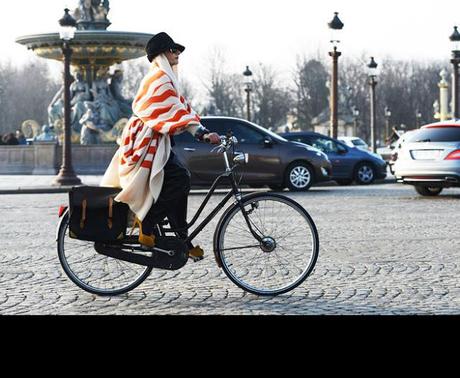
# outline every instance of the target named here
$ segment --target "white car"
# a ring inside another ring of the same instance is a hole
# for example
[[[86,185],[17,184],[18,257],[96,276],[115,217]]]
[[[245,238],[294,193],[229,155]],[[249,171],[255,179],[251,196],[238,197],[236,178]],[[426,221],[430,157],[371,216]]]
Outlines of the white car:
[[[350,147],[354,147],[365,151],[370,151],[370,149],[368,145],[365,141],[358,137],[338,137],[338,139]]]
[[[392,143],[391,145],[377,149],[377,151],[387,163],[389,167],[390,172],[394,175],[394,165],[398,157],[399,150],[401,149],[403,144],[413,131],[417,130],[410,130],[401,134],[400,138]]]
[[[378,153],[374,153],[369,146],[365,141],[358,137],[338,137],[337,139],[345,144],[350,147],[359,149],[365,151],[378,158],[382,159],[382,156]]]

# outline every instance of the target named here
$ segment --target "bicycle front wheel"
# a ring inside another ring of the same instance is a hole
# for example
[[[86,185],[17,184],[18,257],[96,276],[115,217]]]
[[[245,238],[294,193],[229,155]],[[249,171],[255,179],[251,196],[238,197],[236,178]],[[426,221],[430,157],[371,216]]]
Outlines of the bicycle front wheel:
[[[215,246],[224,271],[231,281],[241,288],[251,293],[262,296],[273,296],[285,293],[300,285],[312,272],[316,263],[319,252],[319,239],[316,227],[311,217],[303,207],[288,197],[274,194],[256,194],[243,199],[243,210],[236,204],[223,215],[216,232]],[[254,231],[263,239],[259,243],[250,231],[243,211],[247,216]],[[279,217],[283,217],[287,220],[282,222]]]
[[[138,286],[148,277],[152,270],[152,267],[141,266],[108,257],[98,254],[94,248],[94,242],[83,241],[70,238],[69,233],[69,215],[68,211],[62,217],[59,227],[57,241],[57,249],[60,262],[67,276],[79,287],[88,292],[101,296],[114,296],[126,293],[132,290]]]

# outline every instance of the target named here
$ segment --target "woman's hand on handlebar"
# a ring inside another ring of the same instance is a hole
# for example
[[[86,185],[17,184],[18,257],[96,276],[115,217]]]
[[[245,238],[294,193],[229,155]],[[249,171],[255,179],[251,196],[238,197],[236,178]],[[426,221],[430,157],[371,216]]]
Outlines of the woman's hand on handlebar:
[[[208,133],[203,136],[203,140],[207,143],[214,144],[216,145],[221,144],[221,139],[218,133]]]

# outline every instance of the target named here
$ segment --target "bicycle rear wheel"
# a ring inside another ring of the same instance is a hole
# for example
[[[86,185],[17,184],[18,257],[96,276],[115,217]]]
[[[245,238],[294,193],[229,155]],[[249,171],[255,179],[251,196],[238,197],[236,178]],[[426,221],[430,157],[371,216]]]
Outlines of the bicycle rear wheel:
[[[319,252],[319,239],[316,227],[311,217],[301,205],[287,197],[270,193],[264,194],[260,193],[243,199],[244,210],[248,217],[253,228],[263,239],[263,243],[259,243],[250,231],[240,207],[235,205],[223,215],[216,231],[215,248],[222,263],[222,267],[227,276],[239,287],[251,293],[262,296],[273,296],[285,293],[300,285],[312,272],[316,263]],[[287,222],[280,222],[280,215],[286,218]]]
[[[69,233],[69,216],[68,211],[63,215],[59,227],[57,241],[57,249],[60,262],[67,276],[78,286],[84,290],[91,293],[102,296],[116,296],[130,291],[137,287],[148,277],[152,270],[152,267],[142,266],[127,262],[122,261],[99,254],[94,248],[94,242],[83,241],[70,238]]]

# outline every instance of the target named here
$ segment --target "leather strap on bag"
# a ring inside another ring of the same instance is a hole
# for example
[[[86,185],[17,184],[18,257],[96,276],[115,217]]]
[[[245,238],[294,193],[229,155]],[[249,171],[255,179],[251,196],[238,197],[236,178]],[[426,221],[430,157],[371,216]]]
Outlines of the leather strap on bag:
[[[80,222],[80,228],[83,230],[86,219],[87,204],[87,200],[85,198],[82,202],[82,214]]]
[[[109,199],[109,210],[108,225],[109,229],[112,229],[113,225],[113,199],[111,196]]]

